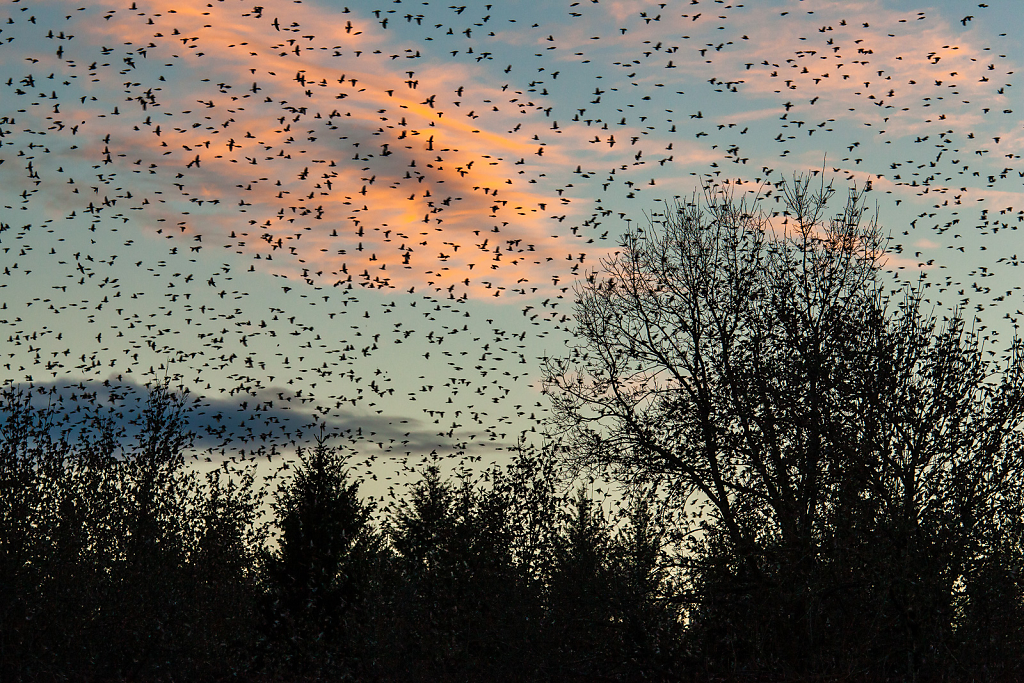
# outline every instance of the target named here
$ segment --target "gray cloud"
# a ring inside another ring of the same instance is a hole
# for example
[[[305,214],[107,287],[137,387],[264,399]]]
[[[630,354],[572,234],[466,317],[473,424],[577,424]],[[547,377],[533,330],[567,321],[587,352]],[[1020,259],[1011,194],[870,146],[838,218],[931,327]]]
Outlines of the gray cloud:
[[[450,436],[435,432],[416,418],[381,414],[363,414],[357,410],[332,409],[328,418],[321,417],[315,402],[302,398],[300,393],[278,388],[268,388],[242,396],[228,397],[198,396],[171,388],[178,399],[184,424],[195,436],[194,445],[197,450],[256,455],[277,453],[312,444],[322,432],[331,444],[360,454],[390,456],[413,456],[435,452],[444,455],[465,450],[465,443],[459,443],[457,434]],[[57,380],[9,387],[31,394],[31,404],[38,409],[50,408],[53,418],[51,433],[65,431],[71,440],[95,434],[97,416],[107,421],[124,443],[133,443],[140,435],[143,414],[150,394],[150,387],[131,381],[82,379],[76,382]]]

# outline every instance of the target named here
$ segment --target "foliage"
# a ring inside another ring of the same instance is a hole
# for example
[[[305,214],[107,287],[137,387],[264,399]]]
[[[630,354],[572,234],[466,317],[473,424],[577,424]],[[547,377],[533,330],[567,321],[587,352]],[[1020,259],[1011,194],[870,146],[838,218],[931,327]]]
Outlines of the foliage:
[[[446,479],[436,464],[427,466],[394,505],[379,510],[364,500],[344,458],[321,437],[310,449],[302,449],[270,501],[270,526],[263,522],[265,489],[257,485],[255,465],[223,463],[202,477],[186,463],[188,404],[184,395],[156,385],[133,411],[123,402],[112,411],[88,395],[74,421],[56,400],[40,407],[40,396],[10,388],[3,393],[0,565],[0,663],[4,680],[36,680],[71,677],[83,680],[223,679],[237,677],[258,680],[483,680],[502,681],[638,679],[666,669],[647,657],[666,641],[661,628],[669,623],[660,538],[645,507],[617,527],[582,490],[570,499],[561,494],[553,454],[522,446],[510,464]]]
[[[267,645],[273,657],[288,673],[303,675],[334,675],[350,671],[357,664],[358,650],[350,645],[359,639],[359,627],[368,617],[377,556],[380,552],[380,538],[371,524],[372,507],[359,499],[357,482],[351,481],[343,458],[334,450],[327,447],[321,438],[311,450],[299,449],[293,477],[279,487],[272,506],[280,533],[277,551],[265,557],[264,622],[266,626]]]

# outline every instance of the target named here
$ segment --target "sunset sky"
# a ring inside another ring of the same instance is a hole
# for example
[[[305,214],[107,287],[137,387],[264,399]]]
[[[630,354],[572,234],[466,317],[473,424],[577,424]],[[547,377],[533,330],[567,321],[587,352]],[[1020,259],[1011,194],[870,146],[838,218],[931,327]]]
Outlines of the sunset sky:
[[[574,282],[615,248],[619,234],[710,179],[766,195],[781,178],[824,168],[839,188],[870,185],[881,223],[892,236],[889,266],[903,281],[924,278],[938,313],[965,300],[1000,345],[1023,307],[1016,256],[1022,252],[1023,183],[1020,6],[1013,0],[919,2],[884,0],[615,1],[362,2],[126,2],[102,5],[15,0],[0,7],[0,329],[4,342],[0,381],[72,393],[169,377],[202,400],[204,445],[227,443],[225,452],[306,438],[299,428],[317,418],[361,455],[395,456],[459,452],[490,459],[542,425],[547,406],[539,385],[539,357],[561,353],[571,338]]]

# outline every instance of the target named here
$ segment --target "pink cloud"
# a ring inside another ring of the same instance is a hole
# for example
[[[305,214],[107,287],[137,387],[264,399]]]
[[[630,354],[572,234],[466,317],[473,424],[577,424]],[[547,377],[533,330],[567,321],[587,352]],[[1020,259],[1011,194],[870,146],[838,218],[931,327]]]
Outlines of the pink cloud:
[[[108,70],[85,88],[101,101],[65,110],[89,123],[82,156],[101,160],[109,147],[112,168],[131,180],[133,198],[117,204],[142,210],[126,214],[159,225],[182,226],[206,248],[227,248],[260,257],[260,268],[330,284],[342,280],[373,286],[453,288],[455,294],[478,287],[496,292],[545,285],[557,262],[568,277],[606,248],[571,236],[600,187],[690,188],[689,170],[721,163],[724,151],[666,131],[641,127],[632,111],[629,124],[598,127],[549,117],[540,93],[501,87],[483,62],[456,63],[424,41],[405,43],[371,15],[353,11],[325,23],[312,6],[290,5],[286,17],[188,1],[164,12],[139,2],[138,12],[118,14],[110,21],[79,23],[81,46],[120,45],[118,53],[133,53],[135,65],[116,77]],[[956,79],[958,96],[975,102],[994,87],[980,47],[942,21],[920,22],[879,2],[790,4],[791,17],[766,17],[752,10],[680,6],[660,19],[658,3],[613,3],[585,7],[553,41],[520,23],[496,31],[495,41],[557,48],[548,54],[565,60],[575,51],[619,50],[620,58],[649,54],[633,81],[644,86],[705,71],[751,95],[792,99],[788,122],[808,121],[792,132],[802,136],[820,119],[863,119],[891,137],[921,134],[940,121],[958,130],[983,121],[974,104],[957,109],[951,96],[929,108],[920,98],[946,92],[946,78]],[[830,159],[847,176],[907,197],[919,191]],[[709,126],[779,118],[779,108],[759,107],[710,117]],[[728,21],[733,45],[709,46],[681,38],[680,27],[702,39]],[[812,151],[772,162],[775,168],[818,166]],[[99,104],[119,106],[120,117],[95,118]],[[1021,135],[1007,130],[1003,150],[1020,149]],[[870,16],[870,28],[841,20],[852,16]],[[111,143],[99,145],[96,133],[111,132]],[[701,105],[684,99],[691,113]],[[885,32],[907,26],[893,38]]]
[[[487,82],[484,71],[443,62],[403,59],[409,51],[365,17],[354,15],[350,23],[321,24],[311,7],[288,8],[297,32],[286,33],[281,19],[234,16],[218,7],[216,18],[199,2],[177,6],[173,13],[129,15],[122,20],[83,25],[93,44],[129,43],[141,33],[150,37],[145,66],[161,60],[173,64],[149,105],[126,98],[108,147],[121,174],[143,169],[149,172],[135,179],[134,202],[149,219],[184,227],[195,239],[252,254],[275,272],[328,282],[349,281],[373,287],[476,286],[496,291],[550,280],[551,262],[566,258],[570,251],[559,245],[559,232],[578,211],[572,201],[538,180],[576,158],[555,135],[531,94],[501,89]],[[315,41],[301,38],[309,25],[316,25]],[[101,150],[90,148],[85,156],[98,156]]]

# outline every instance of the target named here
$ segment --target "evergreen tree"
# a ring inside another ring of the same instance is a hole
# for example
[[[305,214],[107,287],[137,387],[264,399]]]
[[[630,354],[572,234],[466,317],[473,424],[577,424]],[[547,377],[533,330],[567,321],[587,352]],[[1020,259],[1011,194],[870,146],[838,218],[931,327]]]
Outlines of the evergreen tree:
[[[421,480],[409,488],[407,497],[395,509],[389,533],[402,583],[396,598],[395,621],[396,635],[403,665],[399,675],[415,679],[435,676],[449,681],[454,673],[466,666],[466,635],[459,610],[465,578],[457,563],[466,553],[467,537],[458,516],[472,510],[471,494],[465,486],[461,490],[441,478],[437,466],[430,466],[423,471]]]
[[[338,450],[327,447],[321,437],[312,450],[300,449],[292,478],[280,486],[272,505],[280,535],[277,551],[266,559],[267,592],[264,608],[264,617],[274,659],[295,674],[336,674],[358,666],[358,634],[367,617],[380,540],[371,522],[373,507],[359,498],[357,481],[353,481]]]
[[[669,573],[664,522],[654,511],[660,502],[649,492],[637,491],[628,496],[624,523],[615,535],[611,551],[614,612],[620,634],[616,640],[622,643],[622,651],[616,655],[616,666],[627,680],[641,680],[671,675],[680,652],[682,631],[677,591]]]
[[[404,679],[479,680],[529,680],[537,666],[534,648],[540,613],[539,593],[516,550],[517,511],[505,488],[475,484],[465,477],[455,483],[441,479],[438,467],[428,467],[394,512],[391,536],[403,585],[396,606],[396,635],[401,642],[405,667],[395,674]],[[496,469],[489,471],[484,478],[502,480]]]
[[[603,512],[581,486],[563,516],[562,527],[553,547],[553,564],[549,581],[547,627],[550,648],[548,665],[551,674],[558,679],[591,679],[607,672],[609,663],[620,649],[613,623],[614,615],[610,558],[611,540]]]
[[[225,462],[223,467],[207,474],[205,490],[195,515],[199,524],[197,544],[190,560],[192,579],[190,586],[191,616],[191,634],[188,639],[194,674],[221,677],[249,672],[259,634],[258,598],[259,594],[258,552],[267,542],[267,526],[258,522],[264,492],[255,488],[255,464],[232,470]]]

